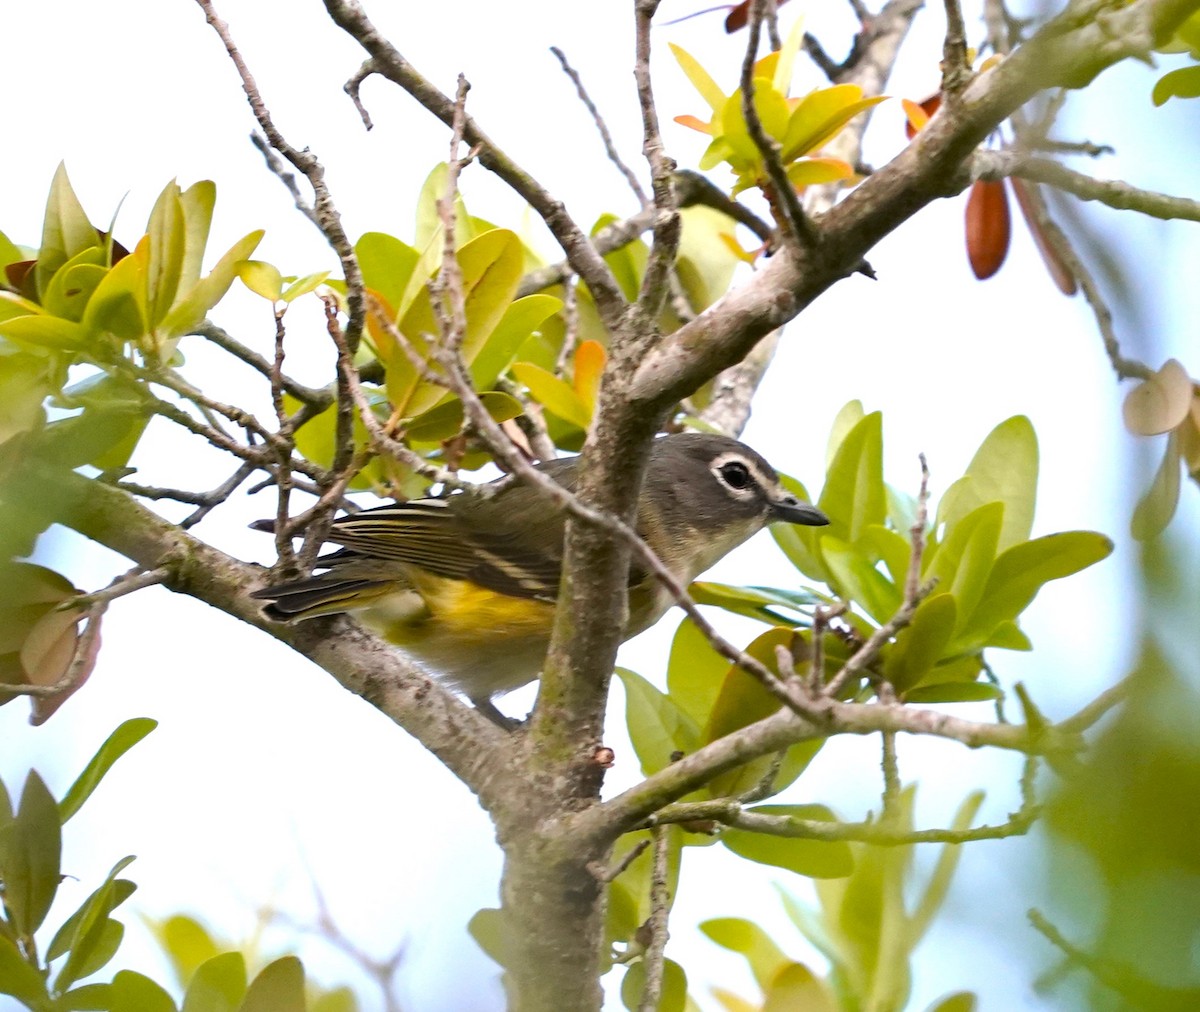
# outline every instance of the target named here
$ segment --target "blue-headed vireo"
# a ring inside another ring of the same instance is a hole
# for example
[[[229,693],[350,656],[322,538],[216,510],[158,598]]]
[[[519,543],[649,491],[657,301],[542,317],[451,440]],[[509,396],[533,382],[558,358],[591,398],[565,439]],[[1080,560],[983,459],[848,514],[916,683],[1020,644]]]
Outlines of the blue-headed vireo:
[[[253,596],[270,601],[264,610],[271,619],[286,620],[350,611],[451,686],[478,702],[526,684],[537,676],[547,650],[562,569],[565,516],[533,488],[508,478],[493,495],[455,494],[374,508],[337,519],[327,538],[342,549],[317,561],[323,574],[258,590]],[[734,439],[713,434],[687,433],[660,437],[653,444],[637,509],[637,531],[685,586],[768,523],[827,524],[824,513],[783,489],[775,470],[756,452]],[[634,564],[629,571],[629,616],[621,638],[626,639],[651,626],[674,602],[659,581]],[[538,468],[569,490],[577,486],[578,457],[547,461]]]

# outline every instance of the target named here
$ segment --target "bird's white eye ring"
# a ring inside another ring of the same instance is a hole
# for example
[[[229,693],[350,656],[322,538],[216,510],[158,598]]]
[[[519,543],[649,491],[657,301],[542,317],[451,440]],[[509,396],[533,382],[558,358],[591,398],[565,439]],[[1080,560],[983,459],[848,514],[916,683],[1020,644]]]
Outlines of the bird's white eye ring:
[[[748,468],[743,462],[736,460],[731,460],[720,466],[717,470],[718,475],[729,487],[735,490],[744,490],[752,484],[752,477]]]

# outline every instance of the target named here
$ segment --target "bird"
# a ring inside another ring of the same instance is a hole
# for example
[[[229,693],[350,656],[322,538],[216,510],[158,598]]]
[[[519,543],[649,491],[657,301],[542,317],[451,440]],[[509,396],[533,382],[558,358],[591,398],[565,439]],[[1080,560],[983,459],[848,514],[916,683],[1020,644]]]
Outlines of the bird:
[[[490,699],[538,678],[549,643],[564,557],[565,515],[536,488],[507,476],[477,492],[465,491],[382,506],[339,517],[332,524],[326,540],[341,548],[316,560],[317,575],[263,587],[251,595],[267,602],[264,614],[274,621],[294,621],[347,611],[412,657],[431,674],[490,714],[497,713]],[[636,530],[684,586],[769,523],[828,525],[825,513],[786,490],[774,468],[757,452],[733,438],[713,433],[683,432],[654,439],[636,512]],[[670,592],[635,560],[629,568],[628,619],[621,635],[623,641],[652,626],[675,602]],[[581,474],[578,456],[546,461],[534,466],[569,491],[575,491]]]

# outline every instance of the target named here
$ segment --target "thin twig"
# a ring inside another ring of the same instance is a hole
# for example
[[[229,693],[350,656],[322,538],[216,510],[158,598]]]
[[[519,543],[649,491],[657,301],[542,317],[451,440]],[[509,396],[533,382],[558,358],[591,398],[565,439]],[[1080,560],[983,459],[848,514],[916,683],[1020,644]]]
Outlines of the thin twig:
[[[894,828],[885,820],[850,823],[777,815],[745,809],[735,801],[721,799],[710,801],[677,803],[664,807],[636,828],[643,829],[648,826],[711,821],[733,828],[779,837],[828,841],[864,842],[884,846],[901,846],[925,843],[958,844],[1023,835],[1031,828],[1039,813],[1036,806],[1015,813],[1002,823],[960,830],[945,828],[906,830]]]
[[[664,304],[682,233],[682,225],[673,184],[676,163],[666,154],[659,125],[650,72],[652,21],[660,0],[639,0],[635,5],[635,75],[643,126],[643,153],[650,168],[655,212],[652,242],[637,302],[635,320],[631,328],[634,338],[630,350],[634,354],[657,336],[657,320]]]
[[[925,532],[928,521],[928,468],[924,454],[920,454],[921,484],[918,496],[916,517],[910,531],[910,560],[905,582],[903,603],[896,614],[875,632],[847,661],[823,689],[827,697],[836,698],[849,683],[857,678],[875,658],[882,647],[893,638],[898,631],[910,623],[917,608],[933,589],[935,582],[920,585],[920,576],[925,540]]]
[[[881,735],[881,769],[884,784],[881,802],[882,817],[886,821],[896,812],[902,788],[896,749],[896,733],[892,731],[884,731]],[[879,701],[885,705],[893,705],[896,701],[895,693],[890,684],[883,682],[878,687]]]
[[[373,129],[373,122],[361,99],[360,93],[361,85],[367,78],[376,72],[374,61],[368,58],[344,85],[344,89],[352,101],[359,114],[365,128],[368,132]]]
[[[1121,180],[1102,180],[1068,168],[1051,159],[1036,157],[1012,150],[978,152],[975,157],[978,178],[999,179],[1014,176],[1051,186],[1069,193],[1084,201],[1096,201],[1118,210],[1130,210],[1161,220],[1178,220],[1200,222],[1200,201],[1135,187]]]
[[[650,888],[650,916],[645,925],[650,934],[644,958],[646,970],[644,987],[639,1005],[639,1012],[656,1012],[661,1001],[664,976],[665,961],[664,952],[669,936],[669,921],[670,899],[668,886],[670,830],[664,827],[656,827],[652,830],[653,846],[653,861]]]
[[[770,185],[764,191],[781,225],[784,238],[802,246],[811,245],[816,239],[815,231],[804,210],[795,189],[788,178],[780,157],[781,148],[778,142],[767,134],[760,120],[755,103],[754,68],[760,43],[760,34],[766,0],[751,0],[748,41],[741,69],[742,109],[748,133],[762,157]]]
[[[279,178],[291,196],[296,209],[320,229],[320,225],[312,204],[305,199],[298,186],[294,175],[286,169],[283,161],[263,136],[256,131],[251,131],[250,138],[252,143],[262,156],[268,169]]]
[[[606,867],[594,862],[588,865],[588,869],[599,882],[607,884],[614,880],[631,866],[634,861],[650,846],[652,840],[648,838],[639,841],[618,861],[610,866]]]
[[[271,381],[273,374],[272,363],[231,336],[227,331],[207,319],[193,332],[229,353],[261,374],[265,378]],[[319,410],[326,408],[333,400],[332,388],[317,389],[305,386],[285,375],[281,375],[280,380],[283,390],[298,400]]]
[[[578,96],[588,110],[601,137],[608,158],[618,168],[643,208],[649,206],[649,199],[636,176],[617,151],[611,134],[603,117],[588,93],[578,72],[571,66],[562,50],[553,45],[550,50],[559,61],[563,70],[575,85]]]
[[[61,611],[90,608],[101,603],[106,605],[116,599],[146,588],[162,584],[171,576],[169,567],[161,567],[151,570],[135,567],[112,581],[108,586],[91,593],[76,595],[62,602],[56,609]]]
[[[1132,692],[1133,681],[1132,676],[1124,679],[1104,692],[1073,715],[1060,722],[1056,728],[1068,734],[1080,734],[1088,730],[1108,713],[1112,709],[1126,700]]]
[[[575,272],[583,278],[592,294],[602,321],[611,329],[619,328],[627,304],[611,271],[585,233],[567,212],[561,201],[557,200],[527,172],[519,166],[468,116],[464,121],[464,138],[479,154],[480,163],[501,178],[537,212],[562,247]],[[358,3],[347,0],[324,0],[326,8],[334,22],[358,42],[371,56],[377,73],[405,90],[425,108],[447,125],[451,125],[454,115],[454,102],[422,76],[374,26]]]
[[[108,606],[108,601],[100,600],[90,606],[80,618],[85,621],[84,629],[79,633],[74,653],[62,676],[52,684],[46,685],[0,683],[0,694],[27,696],[35,700],[50,698],[70,693],[86,678],[93,668],[98,647],[101,619]],[[35,709],[34,723],[40,723]]]
[[[942,77],[941,90],[948,103],[953,103],[972,76],[967,56],[966,32],[959,0],[943,0],[946,16],[946,31],[943,46]]]

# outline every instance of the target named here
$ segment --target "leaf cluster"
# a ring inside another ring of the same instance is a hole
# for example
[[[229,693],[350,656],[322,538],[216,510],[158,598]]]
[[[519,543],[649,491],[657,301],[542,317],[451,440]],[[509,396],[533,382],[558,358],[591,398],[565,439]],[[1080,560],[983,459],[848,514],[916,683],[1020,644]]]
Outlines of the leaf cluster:
[[[276,959],[248,982],[245,958],[241,952],[221,952],[206,931],[188,918],[171,918],[156,931],[187,990],[180,1007],[158,983],[135,971],[121,970],[107,983],[80,983],[101,971],[115,956],[124,937],[124,924],[111,915],[136,891],[136,884],[120,875],[135,859],[129,855],[116,862],[104,880],[60,926],[42,952],[36,937],[47,918],[65,876],[61,866],[63,827],[83,806],[118,759],[157,727],[153,719],[138,718],[125,721],[108,737],[60,801],[56,800],[36,771],[30,771],[15,809],[5,784],[0,784],[0,993],[12,996],[34,1012],[68,1012],[75,1009],[119,1012],[229,1012],[355,1012],[357,1005],[349,990],[306,990],[303,966],[293,955]]]

